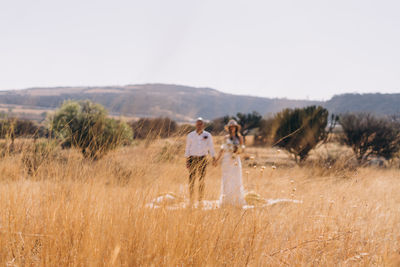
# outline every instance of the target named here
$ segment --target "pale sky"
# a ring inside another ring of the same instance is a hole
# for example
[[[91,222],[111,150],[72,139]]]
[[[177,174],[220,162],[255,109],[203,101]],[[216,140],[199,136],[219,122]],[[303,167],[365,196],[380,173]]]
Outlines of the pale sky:
[[[334,95],[349,92],[362,92],[400,93],[400,1],[396,0],[259,0],[108,0],[0,0],[0,90],[44,86],[96,86],[150,83],[169,83],[214,88],[223,92],[271,97],[327,99]]]

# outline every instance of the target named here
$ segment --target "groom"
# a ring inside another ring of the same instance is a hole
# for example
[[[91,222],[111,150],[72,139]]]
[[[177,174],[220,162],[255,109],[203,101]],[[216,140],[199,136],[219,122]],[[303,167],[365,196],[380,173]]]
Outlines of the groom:
[[[205,183],[204,179],[206,171],[207,163],[207,155],[210,154],[215,162],[215,154],[212,137],[210,133],[204,130],[204,121],[200,116],[196,121],[196,129],[188,134],[187,137],[185,154],[186,160],[186,166],[189,171],[189,186],[190,200],[193,201],[194,190],[194,186],[196,178],[196,173],[199,178],[199,201],[203,200]]]

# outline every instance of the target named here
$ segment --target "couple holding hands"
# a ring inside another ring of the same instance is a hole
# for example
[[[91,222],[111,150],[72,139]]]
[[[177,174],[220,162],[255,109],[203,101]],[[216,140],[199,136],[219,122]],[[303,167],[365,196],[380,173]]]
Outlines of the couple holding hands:
[[[203,200],[205,185],[204,180],[208,161],[207,158],[208,153],[212,157],[214,166],[217,166],[222,157],[221,166],[222,170],[220,199],[219,200],[221,205],[241,206],[245,205],[243,182],[242,181],[242,170],[241,161],[239,155],[244,150],[244,145],[243,138],[240,133],[240,125],[234,120],[229,121],[225,128],[228,133],[225,137],[220,151],[216,157],[214,147],[212,136],[210,133],[204,130],[204,122],[202,118],[196,119],[196,129],[187,135],[185,154],[186,160],[186,165],[189,171],[189,190],[191,202],[193,201],[194,193],[194,187],[197,176],[198,178],[199,201]]]

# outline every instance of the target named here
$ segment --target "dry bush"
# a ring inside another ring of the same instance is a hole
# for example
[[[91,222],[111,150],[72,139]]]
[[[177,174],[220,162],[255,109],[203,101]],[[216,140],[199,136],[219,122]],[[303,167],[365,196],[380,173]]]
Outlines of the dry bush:
[[[185,136],[191,132],[195,130],[195,126],[191,124],[183,124],[179,125],[177,130],[175,134],[177,136]]]
[[[48,164],[57,160],[58,155],[60,151],[58,147],[58,143],[51,140],[44,140],[36,141],[35,141],[25,146],[22,151],[22,155],[21,159],[24,166],[28,175],[35,176],[39,170],[44,164]]]
[[[137,121],[134,121],[129,123],[132,129],[133,133],[133,138],[138,139],[144,139],[153,140],[157,138],[164,138],[172,136],[176,132],[178,128],[177,123],[169,118],[163,118],[142,118]]]
[[[302,200],[301,204],[277,204],[262,208],[243,210],[233,208],[210,210],[192,208],[175,210],[146,208],[146,204],[161,193],[173,192],[180,197],[187,197],[187,176],[182,151],[176,151],[177,155],[173,160],[158,160],[158,156],[166,140],[157,140],[147,147],[144,142],[132,147],[124,147],[110,153],[96,162],[85,160],[77,150],[61,151],[63,160],[51,161],[38,169],[35,179],[25,178],[20,154],[6,155],[0,162],[0,263],[4,266],[240,266],[398,266],[400,258],[400,216],[398,211],[400,170],[393,169],[360,168],[346,179],[334,176],[318,176],[312,174],[314,167],[268,168],[261,171],[260,166],[244,168],[244,181],[246,189],[256,192],[266,199],[291,198]],[[211,167],[207,170],[205,199],[218,199],[220,186],[220,168]],[[274,152],[251,147],[247,153],[256,155],[255,161],[262,162]],[[175,140],[169,140],[172,147]],[[283,160],[281,152],[278,157]]]
[[[162,145],[159,153],[157,153],[157,159],[161,162],[165,161],[169,162],[173,161],[178,157],[184,153],[185,145],[184,140],[180,139],[182,140],[174,140],[174,142],[169,141],[165,141]]]
[[[320,106],[307,106],[309,107],[290,109],[288,108],[283,110],[275,115],[272,130],[274,146],[277,146],[290,152],[295,157],[296,162],[303,163],[307,158],[310,152],[318,145],[326,140],[328,133],[326,130],[328,123],[328,110]]]
[[[320,176],[331,176],[347,178],[353,174],[359,166],[357,161],[352,152],[350,148],[340,145],[336,143],[329,143],[325,144],[313,151],[309,160],[302,165],[307,168],[313,175]]]
[[[389,160],[397,156],[400,150],[400,133],[399,135],[400,126],[399,122],[386,117],[380,117],[365,113],[359,113],[353,114],[346,114],[340,116],[340,123],[343,129],[343,133],[341,136],[342,142],[346,144],[352,148],[357,159],[360,164],[365,164],[371,157],[382,157]]]

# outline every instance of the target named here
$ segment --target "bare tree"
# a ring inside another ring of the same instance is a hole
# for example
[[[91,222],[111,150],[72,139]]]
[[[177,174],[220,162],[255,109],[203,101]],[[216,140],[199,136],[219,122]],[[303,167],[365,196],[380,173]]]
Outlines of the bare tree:
[[[366,113],[357,113],[355,114],[347,114],[341,115],[339,121],[343,129],[343,133],[341,139],[344,143],[350,146],[353,150],[359,163],[363,163],[371,156],[380,156],[390,160],[400,149],[400,144],[399,123],[392,119],[384,117],[379,117]]]

